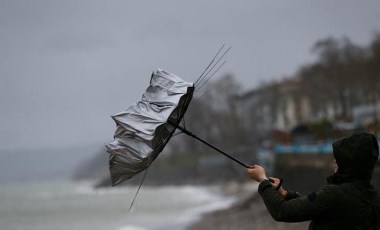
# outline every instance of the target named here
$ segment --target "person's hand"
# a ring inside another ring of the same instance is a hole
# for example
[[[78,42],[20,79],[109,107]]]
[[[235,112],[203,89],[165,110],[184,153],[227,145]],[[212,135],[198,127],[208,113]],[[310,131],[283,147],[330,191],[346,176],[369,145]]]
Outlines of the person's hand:
[[[267,178],[265,172],[264,168],[258,165],[254,165],[247,169],[247,173],[250,178],[258,182],[260,182],[262,180]]]
[[[271,180],[271,184],[272,182],[273,187],[277,188],[278,187],[280,183],[280,179],[273,177],[269,177]],[[287,195],[287,191],[281,186],[278,190],[280,196],[285,199],[285,198]]]

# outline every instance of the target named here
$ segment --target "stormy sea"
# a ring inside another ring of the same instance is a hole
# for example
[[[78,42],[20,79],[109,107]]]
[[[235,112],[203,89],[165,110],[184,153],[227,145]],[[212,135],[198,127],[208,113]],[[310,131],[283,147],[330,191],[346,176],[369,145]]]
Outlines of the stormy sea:
[[[235,201],[234,197],[223,195],[218,186],[184,186],[142,187],[131,210],[130,205],[137,190],[137,186],[128,186],[94,189],[91,182],[48,182],[43,183],[36,183],[0,186],[0,229],[15,230],[64,230],[81,230],[85,229],[98,230],[138,230],[185,229],[192,223],[198,220],[203,213],[225,208],[231,206]]]

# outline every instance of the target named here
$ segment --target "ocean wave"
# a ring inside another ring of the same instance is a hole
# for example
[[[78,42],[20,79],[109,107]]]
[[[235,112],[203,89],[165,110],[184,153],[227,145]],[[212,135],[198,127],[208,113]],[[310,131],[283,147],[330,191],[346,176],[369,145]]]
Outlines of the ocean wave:
[[[117,228],[116,230],[146,230],[148,229],[139,226],[129,225],[125,225],[127,226],[122,226]]]

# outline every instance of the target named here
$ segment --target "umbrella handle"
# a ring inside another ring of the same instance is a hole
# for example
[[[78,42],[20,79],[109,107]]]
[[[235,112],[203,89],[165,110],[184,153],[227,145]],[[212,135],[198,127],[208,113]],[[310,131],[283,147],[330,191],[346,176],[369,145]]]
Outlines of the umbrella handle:
[[[184,133],[200,141],[210,147],[222,154],[239,164],[246,168],[250,168],[253,166],[250,166],[231,156],[220,149],[214,146],[200,138],[189,131],[185,128],[175,124],[169,121],[167,122],[173,125]]]
[[[180,130],[184,133],[200,141],[210,147],[222,154],[239,164],[246,168],[251,168],[254,166],[248,165],[233,157],[216,147],[205,141],[194,134],[185,128],[175,124],[173,122],[169,121],[167,122]],[[282,183],[283,180],[281,178],[278,188],[275,189],[277,189],[281,187]],[[270,178],[268,178],[271,183],[275,183],[273,182],[275,181]]]

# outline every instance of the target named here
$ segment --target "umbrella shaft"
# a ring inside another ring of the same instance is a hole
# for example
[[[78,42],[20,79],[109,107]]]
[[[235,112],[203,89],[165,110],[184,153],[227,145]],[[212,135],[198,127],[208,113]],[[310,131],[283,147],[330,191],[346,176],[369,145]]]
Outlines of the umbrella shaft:
[[[178,125],[172,124],[174,123],[168,122],[175,126],[183,132],[188,135],[200,141],[210,147],[222,154],[239,164],[246,168],[250,168],[250,166],[249,166],[244,163],[233,157],[216,147],[210,144],[192,133],[186,129]]]

